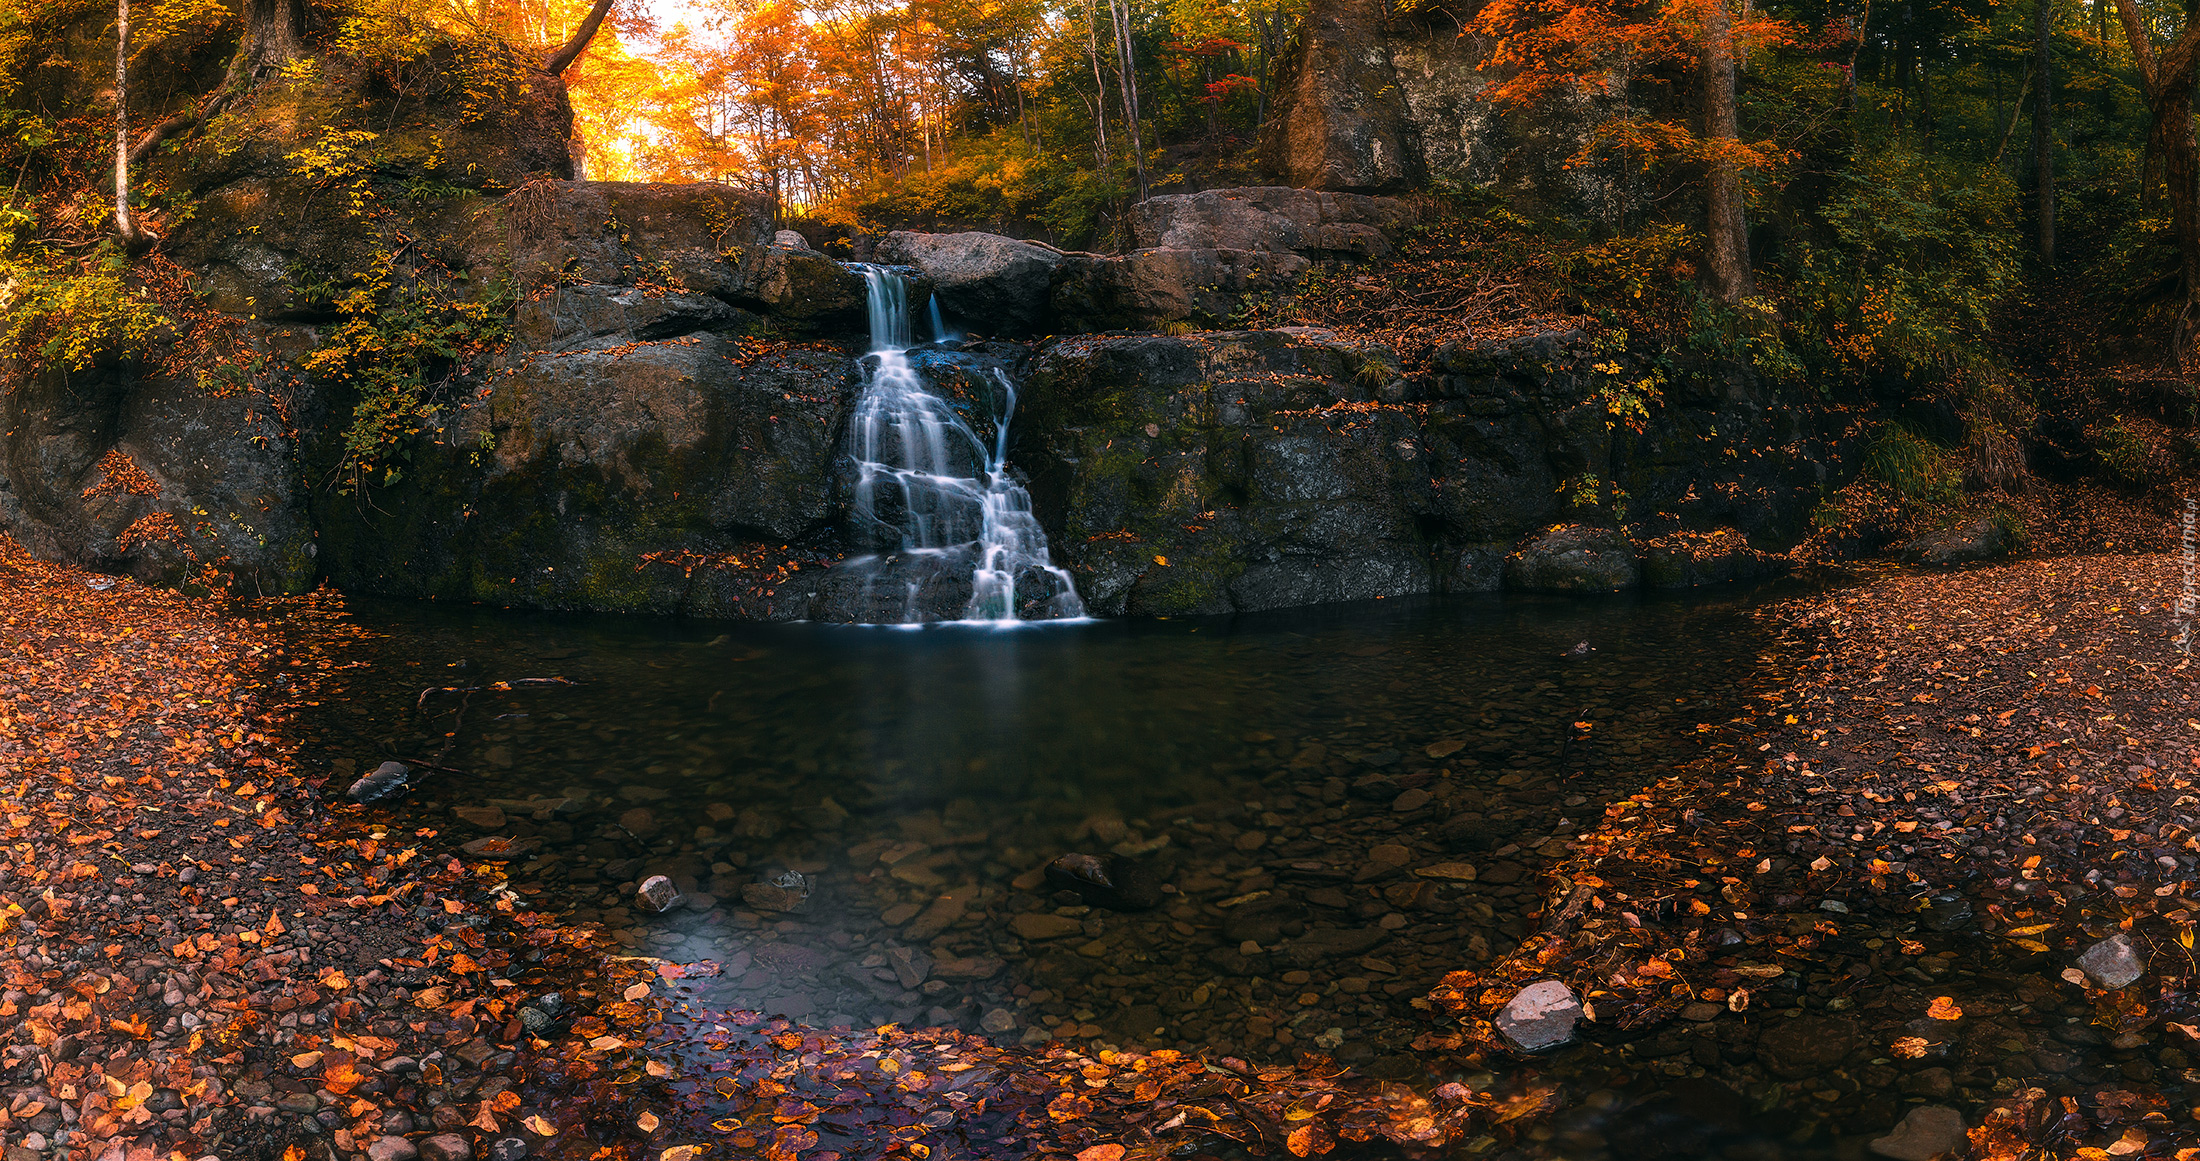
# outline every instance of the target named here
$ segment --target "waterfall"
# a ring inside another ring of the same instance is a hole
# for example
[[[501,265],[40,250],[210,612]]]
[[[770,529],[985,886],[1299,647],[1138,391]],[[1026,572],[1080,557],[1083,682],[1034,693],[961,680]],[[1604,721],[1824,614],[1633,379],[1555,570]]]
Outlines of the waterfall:
[[[872,350],[864,361],[865,378],[852,418],[850,442],[856,471],[852,513],[860,530],[883,547],[896,546],[900,558],[865,557],[848,563],[865,572],[866,607],[898,606],[901,624],[927,620],[921,595],[943,569],[964,570],[971,594],[961,612],[963,620],[999,624],[1019,621],[1026,606],[1042,619],[1082,617],[1085,611],[1070,576],[1052,563],[1045,534],[1032,512],[1029,494],[1011,475],[1006,459],[1017,392],[1010,377],[992,368],[995,435],[990,447],[946,400],[930,392],[909,358],[911,323],[905,280],[893,270],[865,265]]]

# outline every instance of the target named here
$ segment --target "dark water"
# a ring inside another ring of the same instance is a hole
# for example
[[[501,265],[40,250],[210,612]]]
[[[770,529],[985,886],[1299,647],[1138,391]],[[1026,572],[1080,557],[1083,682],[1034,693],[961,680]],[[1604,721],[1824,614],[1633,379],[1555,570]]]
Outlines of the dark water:
[[[332,790],[386,757],[429,758],[466,774],[436,774],[386,814],[393,822],[518,843],[508,873],[532,902],[601,923],[638,954],[723,964],[709,1000],[826,1025],[954,1024],[1009,1040],[1055,1037],[1276,1058],[1314,1047],[1379,1074],[1411,1072],[1406,1045],[1428,1025],[1410,1004],[1446,971],[1487,961],[1527,935],[1541,868],[1607,804],[1697,753],[1699,726],[1725,722],[1768,676],[1764,641],[1747,613],[1767,593],[1732,590],[1703,597],[1588,600],[1518,597],[1385,602],[1237,618],[917,630],[590,618],[359,601],[353,615],[381,634],[347,699],[319,728],[338,764]],[[1092,908],[1037,881],[1036,869],[1065,852],[1131,857],[1169,888],[1158,907],[1133,914]],[[685,898],[661,916],[635,906],[635,885],[652,874],[675,879]],[[549,676],[582,683],[463,694],[422,691]]]

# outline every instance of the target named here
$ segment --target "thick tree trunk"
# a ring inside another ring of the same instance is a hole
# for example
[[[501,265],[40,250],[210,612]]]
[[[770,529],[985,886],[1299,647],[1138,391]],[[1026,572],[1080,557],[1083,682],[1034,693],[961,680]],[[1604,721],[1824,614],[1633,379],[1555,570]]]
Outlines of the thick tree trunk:
[[[1721,302],[1735,304],[1756,292],[1747,246],[1747,226],[1740,170],[1731,153],[1738,145],[1737,74],[1730,19],[1724,0],[1714,0],[1708,6],[1701,49],[1701,66],[1707,137],[1713,155],[1706,176],[1705,284],[1708,291]]]
[[[1124,118],[1128,131],[1140,201],[1144,201],[1151,193],[1143,156],[1141,116],[1135,70],[1135,49],[1132,33],[1131,14],[1126,0],[1110,0],[1110,10],[1116,34]]]
[[[231,70],[230,81],[254,82],[304,54],[306,21],[304,0],[244,0],[244,34],[236,64]]]
[[[2192,352],[2196,330],[2200,330],[2200,150],[2196,150],[2193,128],[2193,83],[2189,72],[2154,104],[2154,150],[2160,158],[2163,177],[2179,252],[2186,304],[2176,338],[2180,354]]]
[[[2052,0],[2036,0],[2035,14],[2037,86],[2032,127],[2032,145],[2037,197],[2038,251],[2043,262],[2051,267],[2055,264],[2056,202],[2052,149],[2053,76],[2051,66],[2050,39],[2054,10]]]

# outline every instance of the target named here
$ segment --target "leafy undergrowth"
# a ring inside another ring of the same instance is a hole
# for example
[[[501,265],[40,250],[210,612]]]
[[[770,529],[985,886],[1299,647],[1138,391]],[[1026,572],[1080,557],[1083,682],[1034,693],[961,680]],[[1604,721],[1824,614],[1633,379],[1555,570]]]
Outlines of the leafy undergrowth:
[[[2200,796],[2200,726],[2192,662],[2174,647],[2184,572],[2175,557],[2072,557],[1955,574],[1886,576],[1858,588],[1773,608],[1764,615],[1808,655],[1795,683],[1734,724],[1736,743],[1613,807],[1553,877],[1541,933],[1488,973],[1454,973],[1430,998],[1459,1025],[1423,1040],[1433,1050],[1495,1047],[1491,1017],[1522,982],[1555,975],[1578,989],[1594,1014],[1590,1035],[1618,1044],[1679,1018],[1747,1029],[1758,1058],[1719,1077],[1739,1089],[1765,1083],[1759,1106],[1806,1137],[1861,1086],[1848,1069],[1867,1056],[1887,1099],[1850,1128],[1893,1123],[1896,1093],[1932,1092],[1968,1114],[1976,1158],[2200,1157],[2184,1051],[2195,1047],[2193,927],[2200,922],[2200,845],[2189,808]],[[2148,971],[2131,985],[2109,989],[2072,966],[2079,953],[2119,933],[2131,939]],[[1838,1041],[1816,1068],[1786,1069],[1777,1053],[1804,1056]],[[1775,1040],[1789,1020],[1818,1044]]]

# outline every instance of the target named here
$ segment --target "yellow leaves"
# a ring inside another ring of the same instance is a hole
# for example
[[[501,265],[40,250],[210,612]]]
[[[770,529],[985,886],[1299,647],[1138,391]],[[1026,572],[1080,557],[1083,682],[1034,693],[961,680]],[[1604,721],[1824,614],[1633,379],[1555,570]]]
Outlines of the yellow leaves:
[[[1892,1052],[1896,1057],[1904,1059],[1922,1059],[1930,1050],[1930,1045],[1924,1038],[1915,1036],[1906,1036],[1895,1039],[1890,1046]]]
[[[1088,1147],[1076,1154],[1076,1161],[1121,1161],[1127,1151],[1125,1147],[1119,1144],[1101,1144]],[[1305,1153],[1294,1153],[1299,1156],[1305,1156]]]
[[[645,982],[628,986],[622,993],[624,1000],[631,1002],[640,1000],[648,996],[651,991],[650,985]]]
[[[645,1111],[638,1115],[636,1122],[637,1127],[645,1134],[653,1133],[661,1126],[661,1120],[653,1113]]]
[[[1959,1020],[1963,1015],[1963,1009],[1949,996],[1940,996],[1934,998],[1928,1006],[1927,1015],[1933,1019],[1946,1021]]]
[[[1162,555],[1156,555],[1153,560],[1156,565],[1162,567],[1167,567],[1169,563],[1167,558]]]
[[[529,1132],[541,1137],[548,1138],[555,1137],[558,1132],[557,1126],[539,1115],[530,1115],[521,1122],[522,1126]]]
[[[1091,1100],[1078,1094],[1065,1092],[1057,1096],[1047,1107],[1048,1116],[1056,1122],[1067,1122],[1076,1120],[1092,1112],[1093,1104]]]

